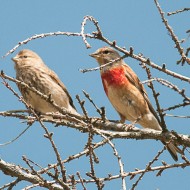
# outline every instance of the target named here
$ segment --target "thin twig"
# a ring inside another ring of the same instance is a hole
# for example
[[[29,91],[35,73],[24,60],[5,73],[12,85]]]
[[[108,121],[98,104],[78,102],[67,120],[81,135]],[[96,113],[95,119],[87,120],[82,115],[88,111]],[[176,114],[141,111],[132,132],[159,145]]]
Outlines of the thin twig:
[[[166,151],[166,147],[164,145],[164,148],[160,151],[158,153],[152,160],[153,161],[150,161],[148,165],[146,167],[144,171],[144,173],[143,171],[137,180],[133,185],[131,189],[132,190],[136,189],[134,188],[137,187],[138,184],[145,174],[146,172],[147,174],[147,171],[151,170],[151,165],[153,165],[153,163],[157,161],[159,157],[164,151],[165,149]]]
[[[90,45],[89,43],[88,43],[86,39],[86,35],[84,33],[84,28],[86,24],[87,21],[89,20],[94,23],[95,27],[96,25],[97,32],[93,34],[95,35],[94,37],[95,39],[95,36],[99,36],[98,37],[102,36],[102,33],[100,28],[98,24],[98,21],[94,18],[91,16],[87,16],[89,15],[85,16],[81,24],[81,33],[80,33],[85,44],[87,49],[92,47]]]
[[[187,11],[189,11],[190,9],[190,8],[182,8],[184,9],[177,10],[173,12],[169,12],[168,11],[167,16],[169,16],[180,13]]]
[[[80,181],[83,188],[83,190],[87,190],[84,184],[84,182],[80,175],[80,172],[77,172],[77,175]]]
[[[181,103],[168,107],[169,108],[163,108],[162,111],[164,112],[172,110],[183,107],[190,105],[190,102],[182,102],[184,103],[179,104]]]
[[[1,187],[0,186],[0,190],[2,190],[6,188],[9,189],[11,189],[18,184],[21,180],[22,179],[17,178],[17,179],[9,183],[4,185]]]
[[[78,102],[80,105],[84,115],[85,115],[86,119],[89,120],[89,117],[87,111],[84,106],[85,101],[81,101],[80,96],[78,95],[76,95],[76,100],[77,98]]]
[[[99,179],[96,175],[94,167],[94,163],[93,159],[94,151],[92,144],[93,136],[93,130],[92,125],[89,125],[89,130],[88,141],[87,146],[89,150],[89,158],[91,171],[90,173],[86,173],[86,175],[92,178],[92,180],[93,178],[97,186],[98,190],[102,190],[104,185]]]
[[[59,31],[57,32],[53,32],[47,33],[37,34],[30,37],[20,42],[14,47],[10,50],[3,56],[2,57],[4,58],[15,51],[17,49],[21,46],[24,45],[33,40],[41,38],[49,37],[62,35],[67,36],[82,36],[82,34],[81,33],[67,32],[63,32]],[[89,34],[85,34],[83,35],[90,38],[94,38],[94,36]]]
[[[9,141],[2,144],[0,144],[0,146],[4,146],[8,145],[12,143],[21,137],[32,125],[33,124],[29,124],[21,133],[14,138]]]
[[[129,56],[127,55],[123,55],[123,56],[114,60],[110,61],[109,62],[105,64],[94,68],[86,69],[79,69],[80,72],[84,73],[94,71],[100,70],[107,66],[119,61]]]
[[[95,107],[96,111],[100,114],[101,117],[102,111],[101,113],[101,109],[98,108],[98,107],[94,102],[88,93],[83,90],[83,93],[85,96],[90,102],[91,103],[93,103],[91,104]]]
[[[156,104],[158,112],[160,117],[160,121],[158,120],[159,121],[163,131],[166,132],[167,130],[166,124],[164,118],[164,114],[162,112],[160,104],[158,99],[159,93],[156,93],[156,91],[152,82],[151,80],[149,83],[149,87],[151,88]],[[150,70],[143,62],[142,65],[142,66],[145,70],[147,74],[149,80],[153,79],[152,78]]]
[[[185,95],[185,89],[180,90],[177,86],[177,85],[172,84],[171,82],[166,80],[167,79],[157,78],[151,78],[151,79],[141,82],[143,83],[147,83],[151,82],[156,81],[165,86],[175,91],[179,94],[184,98],[184,101],[190,101],[190,98]]]
[[[111,142],[109,138],[108,138],[104,135],[100,133],[99,133],[103,138],[107,140],[109,145],[110,145],[113,150],[114,156],[116,156],[117,157],[120,170],[120,172],[121,176],[125,175],[124,174],[124,168],[123,165],[125,164],[122,163],[121,156],[119,156],[117,149],[116,149],[114,144]],[[125,178],[123,177],[120,178],[122,179],[122,190],[126,190],[126,185]]]
[[[190,116],[185,116],[179,115],[165,114],[166,116],[179,118],[188,119],[190,118]]]
[[[154,1],[159,12],[161,16],[163,22],[166,28],[175,44],[178,51],[181,56],[181,60],[177,63],[180,64],[178,63],[182,62],[182,66],[184,64],[186,60],[186,56],[184,52],[182,46],[181,48],[180,43],[177,36],[174,33],[174,32],[171,27],[168,23],[169,22],[165,19],[164,14],[164,13],[161,8],[157,0],[154,0]]]

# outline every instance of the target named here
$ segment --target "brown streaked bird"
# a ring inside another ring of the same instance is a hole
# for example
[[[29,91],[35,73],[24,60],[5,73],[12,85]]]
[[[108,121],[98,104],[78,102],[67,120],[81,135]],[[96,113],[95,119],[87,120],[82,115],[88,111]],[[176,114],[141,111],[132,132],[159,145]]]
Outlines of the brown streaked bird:
[[[144,87],[135,73],[122,59],[107,65],[100,70],[101,77],[104,89],[107,96],[113,106],[118,113],[121,119],[120,121],[123,123],[127,120],[140,124],[142,127],[162,131],[161,123],[158,116],[150,102],[147,95],[146,91]],[[104,65],[114,60],[121,58],[118,52],[113,49],[109,47],[104,47],[99,49],[93,53],[89,55],[96,59],[100,66]],[[166,144],[168,150],[175,161],[179,160],[178,159],[177,152],[182,153],[182,152],[177,146],[172,143],[163,142],[163,144]]]
[[[73,103],[72,99],[67,90],[65,86],[61,81],[54,71],[48,68],[40,57],[39,55],[32,51],[27,49],[25,49],[21,51],[13,58],[11,59],[15,62],[16,78],[21,81],[22,81],[31,87],[33,87],[40,92],[46,95],[51,95],[52,100],[58,105],[65,108],[70,112],[74,114],[78,114]],[[59,111],[56,108],[46,101],[40,97],[40,96],[26,88],[20,85],[18,85],[18,87],[25,101],[32,106],[34,110],[40,113],[44,114],[48,112],[54,112]]]

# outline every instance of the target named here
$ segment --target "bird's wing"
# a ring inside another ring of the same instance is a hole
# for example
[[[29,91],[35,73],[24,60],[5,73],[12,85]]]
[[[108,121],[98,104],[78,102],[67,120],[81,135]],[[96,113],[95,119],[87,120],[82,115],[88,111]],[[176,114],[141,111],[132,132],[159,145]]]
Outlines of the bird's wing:
[[[70,95],[65,86],[54,71],[50,70],[49,69],[49,73],[48,73],[52,80],[56,82],[63,90],[66,94],[68,96],[70,105],[76,110],[75,105],[74,107],[73,101]]]
[[[148,105],[149,108],[152,113],[158,121],[160,124],[160,120],[150,101],[148,98],[148,96],[144,87],[135,73],[128,65],[124,64],[123,65],[125,69],[125,75],[130,82],[136,87],[143,96]]]

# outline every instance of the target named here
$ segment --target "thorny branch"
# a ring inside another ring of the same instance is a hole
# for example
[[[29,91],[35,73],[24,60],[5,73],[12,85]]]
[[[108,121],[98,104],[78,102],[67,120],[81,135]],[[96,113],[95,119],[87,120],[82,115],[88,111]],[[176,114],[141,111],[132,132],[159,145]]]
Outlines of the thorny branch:
[[[190,11],[190,8],[182,8],[184,9],[173,11],[175,12],[168,12],[167,15],[170,16],[176,14],[181,13],[185,11]]]
[[[14,47],[6,53],[3,57],[4,58],[10,54],[16,51],[16,49],[17,49],[21,46],[26,44],[31,41],[36,39],[48,37],[57,36],[61,35],[61,36],[65,35],[63,36],[76,36],[78,37],[83,35],[81,33],[65,32],[57,31],[59,32],[53,32],[47,33],[37,34],[26,39],[20,42]],[[86,36],[90,38],[94,38],[94,36],[89,34],[84,34],[84,36]]]
[[[143,177],[147,172],[147,171],[151,169],[151,167],[153,164],[153,163],[157,161],[159,157],[163,152],[166,148],[164,145],[164,148],[160,151],[158,153],[148,164],[145,169],[144,172],[142,172],[138,179],[136,181],[133,185],[131,189],[131,190],[135,190],[135,186],[136,188],[137,186],[140,181],[140,179],[141,181]]]
[[[101,182],[103,181],[100,181],[98,177],[96,177],[95,169],[94,164],[98,162],[95,160],[97,160],[93,149],[92,142],[94,134],[94,129],[93,131],[92,125],[89,125],[89,129],[88,140],[87,145],[89,152],[89,157],[90,169],[91,171],[87,173],[86,174],[86,175],[94,180],[96,184],[98,190],[102,190],[104,186],[105,185]]]
[[[101,31],[97,21],[92,16],[90,20],[93,18],[93,23],[96,23],[97,32],[93,32],[93,34],[87,34],[83,35],[83,37],[85,36],[86,37],[95,39],[103,41],[109,45],[113,47],[119,51],[125,54],[122,58],[122,59],[126,57],[130,57],[148,65],[155,69],[156,69],[173,77],[184,81],[190,83],[190,78],[179,74],[168,69],[167,70],[165,66],[163,67],[162,67],[154,63],[148,58],[144,58],[141,54],[137,55],[133,53],[134,51],[135,50],[131,51],[131,47],[129,51],[128,51],[124,48],[117,46],[115,41],[112,42],[110,41],[105,37],[103,35]],[[38,39],[39,38],[43,38],[51,36],[63,35],[72,36],[82,36],[82,33],[63,32],[54,32],[50,33],[46,33],[35,35],[24,40],[20,42],[13,48],[9,51],[2,57],[5,57],[9,55],[9,54],[14,52],[18,47],[27,43],[32,40]],[[96,67],[98,68],[90,69],[86,69],[83,71],[91,71],[96,70],[102,68],[100,67]],[[89,44],[87,41],[85,43]],[[84,18],[88,17],[90,16],[87,16]],[[119,60],[115,60],[113,61],[117,61]],[[109,63],[110,64],[113,62]]]
[[[106,134],[115,138],[133,138],[137,139],[146,138],[154,139],[155,138],[159,140],[165,140],[168,138],[172,138],[170,139],[175,140],[175,139],[170,133],[166,133],[164,134],[168,137],[165,137],[161,135],[163,134],[157,131],[147,130],[141,130],[137,128],[130,129],[131,133],[129,130],[127,126],[128,125],[119,124],[111,122],[107,120],[102,122],[101,118],[93,118],[87,117],[91,119],[86,120],[86,117],[76,115],[76,118],[77,117],[81,118],[79,119],[74,120],[75,114],[70,114],[73,116],[71,122],[67,122],[60,120],[61,121],[53,120],[56,119],[66,119],[70,121],[71,117],[65,117],[65,115],[69,115],[70,113],[65,110],[60,114],[48,113],[45,115],[52,116],[53,116],[53,119],[40,118],[39,118],[33,110],[31,111],[31,107],[27,105],[25,101],[11,88],[9,84],[5,81],[5,85],[20,99],[27,107],[34,115],[34,117],[28,116],[21,114],[21,115],[10,112],[0,112],[0,115],[5,116],[21,118],[28,119],[35,121],[38,121],[38,117],[42,123],[42,121],[45,121],[51,122],[53,123],[57,126],[61,125],[65,125],[83,132],[83,133],[87,133],[88,132],[88,128],[89,122],[99,130],[101,130],[102,134]],[[183,135],[182,134],[183,141],[177,143],[187,146],[189,146],[189,140],[187,136]],[[1,76],[4,80],[4,77],[13,81],[13,79],[4,74]],[[49,101],[52,105],[55,103],[48,99],[45,100]],[[40,93],[39,91],[35,90],[34,92],[38,94]],[[42,94],[40,96],[46,98],[46,96]],[[27,86],[25,86],[32,90],[34,89]],[[20,84],[25,85],[24,83],[20,83]],[[18,82],[16,79],[14,82]],[[139,135],[138,132],[141,131]],[[61,111],[63,110],[59,108]],[[75,121],[75,123],[72,122]],[[96,130],[93,131],[96,132]]]
[[[111,139],[116,138],[131,138],[142,139],[147,138],[146,135],[148,135],[148,139],[149,138],[165,140],[171,138],[173,140],[175,140],[175,136],[167,137],[164,139],[164,136],[160,132],[154,131],[139,130],[139,128],[135,133],[135,129],[132,130],[134,131],[129,132],[125,132],[125,128],[115,127],[121,132],[105,131],[106,127],[106,126],[100,128],[103,128],[99,130],[97,129],[95,124],[93,131],[93,133],[99,134],[100,135],[104,137],[105,139],[104,143],[110,142],[107,138],[106,136],[109,136]],[[80,157],[86,153],[88,153],[84,151],[83,153],[80,153],[72,158],[73,157],[70,157],[66,160],[63,162],[59,160],[58,164],[50,166],[46,169],[45,168],[41,170],[43,174],[45,171],[45,173],[50,169],[56,167],[54,166],[59,166],[67,162]],[[185,146],[190,146],[190,140],[188,136],[186,137],[182,135],[181,136],[179,135],[181,139],[181,142],[186,142]],[[42,177],[41,179],[43,182],[44,187],[47,186],[49,186],[49,184],[46,184],[44,180]],[[49,132],[45,132],[49,135],[46,137],[50,138],[50,142],[52,137],[52,136]],[[124,181],[123,175],[124,177],[125,175],[123,170],[122,168],[122,172],[120,175]],[[8,113],[7,116],[10,116],[10,114],[16,114],[13,112],[6,112]],[[92,151],[95,147],[97,148],[99,146],[91,146]],[[39,175],[40,175],[41,172],[37,171],[35,173]],[[44,120],[42,119],[38,122],[42,122]],[[21,113],[20,117],[23,118],[23,116]],[[65,123],[65,125],[69,126],[68,123]],[[5,111],[2,115],[6,115]],[[19,117],[19,113],[15,116]],[[100,180],[98,177],[98,185]],[[56,124],[56,122],[57,121],[52,120],[52,122],[54,121]],[[58,183],[62,185],[63,185],[63,181],[62,183]],[[84,124],[84,121],[82,121],[82,124]],[[123,132],[120,131],[123,129]],[[177,142],[180,144],[180,141]],[[54,151],[56,152],[56,148]],[[121,167],[122,167],[121,163],[120,166]],[[146,171],[144,172],[148,172],[150,171]],[[102,143],[98,144],[101,145]],[[24,117],[27,118],[27,117],[28,116]],[[33,118],[34,120],[36,119],[34,118]],[[85,131],[88,132],[88,130]],[[34,173],[34,172],[35,171],[31,172]],[[95,179],[96,178],[92,179],[95,180]],[[122,186],[125,187],[125,185]],[[10,90],[10,85],[9,88]],[[31,115],[30,118],[31,120]]]
[[[143,55],[138,55],[131,53],[130,49],[128,52],[125,48],[118,47],[114,41],[114,43],[108,40],[104,37],[103,36],[101,37],[103,41],[112,47],[113,47],[117,50],[125,54],[125,55],[121,57],[121,59],[125,58],[126,57],[130,57],[148,65],[155,69],[173,77],[184,81],[190,83],[190,78],[180,74],[172,71],[168,69],[166,69],[166,65],[162,66],[160,66],[154,63],[148,58],[145,58],[141,56]],[[102,68],[103,66],[98,67],[89,69],[81,69],[81,72],[95,71]],[[115,62],[119,60],[120,60],[120,58],[115,60],[114,60],[109,63],[108,63],[105,65],[106,66]]]
[[[143,83],[147,83],[151,82],[156,81],[170,89],[175,91],[184,98],[184,101],[189,101],[190,103],[190,97],[188,97],[185,93],[185,89],[179,89],[177,85],[172,84],[171,82],[166,80],[167,79],[157,78],[150,78],[152,79],[142,82]]]
[[[179,41],[177,37],[174,33],[174,32],[171,27],[168,23],[169,22],[165,19],[164,14],[164,13],[161,8],[157,0],[154,0],[154,1],[159,12],[161,16],[162,20],[165,25],[166,28],[175,44],[178,51],[181,56],[181,60],[177,62],[179,64],[181,62],[183,66],[185,62],[186,61],[189,65],[190,63],[190,59],[186,57],[185,53],[184,52],[182,47],[181,46]]]
[[[164,118],[164,114],[162,113],[160,104],[158,99],[159,93],[156,93],[156,91],[152,82],[153,81],[150,81],[152,78],[151,72],[149,68],[148,69],[144,63],[142,63],[142,67],[146,70],[147,76],[150,82],[149,83],[149,87],[151,88],[156,104],[159,116],[160,116],[160,121],[162,128],[163,131],[167,131],[166,123],[165,122]]]
[[[83,119],[79,120],[79,119],[75,120],[76,123],[71,124],[62,122],[62,123],[55,120],[54,119],[50,120],[43,118],[40,119],[33,116],[31,116],[27,115],[28,111],[22,110],[17,110],[19,111],[14,111],[0,112],[0,115],[4,116],[21,118],[28,119],[35,121],[41,122],[41,124],[46,131],[47,136],[46,137],[51,140],[52,146],[55,146],[52,139],[52,134],[48,132],[47,131],[46,127],[44,126],[42,122],[44,121],[48,121],[53,123],[57,126],[62,124],[73,128],[78,129],[77,125],[78,126],[82,125],[81,126],[78,131],[80,131],[88,133],[89,129],[89,127],[85,129],[85,126],[89,126],[89,121],[91,121],[91,123],[90,124],[94,126],[93,129],[93,133],[103,136],[106,139],[100,143],[96,145],[91,146],[91,149],[97,148],[101,145],[105,143],[109,143],[110,145],[111,141],[106,137],[112,138],[110,139],[117,138],[127,138],[142,139],[146,139],[146,138],[163,140],[170,139],[174,141],[177,140],[178,144],[182,144],[181,143],[185,146],[189,146],[190,148],[190,140],[188,136],[180,135],[179,134],[180,139],[175,137],[172,133],[167,133],[163,135],[162,133],[156,131],[146,130],[142,130],[135,128],[131,129],[132,131],[127,132],[125,126],[119,124],[106,121],[101,122],[101,118],[99,118],[99,120],[91,118],[88,115],[88,120]],[[47,173],[50,169],[58,166],[62,166],[64,162],[65,163],[72,160],[80,157],[86,154],[89,150],[89,149],[86,150],[82,152],[63,161],[61,161],[61,159],[58,159],[58,163],[55,165],[56,164],[50,165],[46,170],[45,168],[40,171],[36,172],[36,174],[40,175],[43,173]],[[52,113],[53,118],[57,119],[58,118],[65,118],[64,115],[60,114],[54,114]],[[124,176],[124,171],[125,170],[121,169],[121,176],[123,180],[126,180],[122,177]],[[4,76],[14,82],[18,82],[11,79],[11,78],[4,74],[2,77]],[[59,158],[59,155],[58,150],[54,149],[56,153],[58,158]],[[10,89],[11,89],[10,84],[9,86],[7,82],[6,85]],[[64,182],[60,183],[59,181],[59,185],[61,184],[63,187]],[[98,185],[100,180],[98,177]],[[22,98],[18,96],[19,99],[23,99]],[[125,185],[123,182],[123,187],[125,187]],[[27,108],[30,110],[31,113],[30,107]],[[120,163],[120,167],[122,168],[122,166]],[[44,187],[45,185],[45,180],[44,182]],[[61,170],[64,171],[64,169]],[[64,113],[67,114],[69,113]],[[150,171],[145,171],[148,172]]]
[[[111,139],[109,139],[104,135],[100,133],[101,136],[108,141],[108,143],[111,147],[113,150],[114,157],[115,155],[118,160],[119,168],[120,168],[120,172],[121,176],[122,176],[124,175],[124,165],[121,159],[121,157],[118,152],[115,146],[110,140]],[[126,190],[126,182],[124,177],[122,177],[121,177],[122,181],[122,189],[125,190]]]

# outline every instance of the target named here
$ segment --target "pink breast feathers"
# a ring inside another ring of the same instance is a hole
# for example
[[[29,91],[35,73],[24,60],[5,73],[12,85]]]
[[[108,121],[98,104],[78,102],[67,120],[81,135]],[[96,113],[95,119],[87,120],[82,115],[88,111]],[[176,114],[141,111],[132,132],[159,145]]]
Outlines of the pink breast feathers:
[[[103,86],[104,86],[104,89],[107,95],[108,89],[106,89],[110,86],[122,86],[128,82],[126,76],[125,77],[125,72],[124,68],[120,67],[119,68],[115,68],[108,70],[101,74]]]

